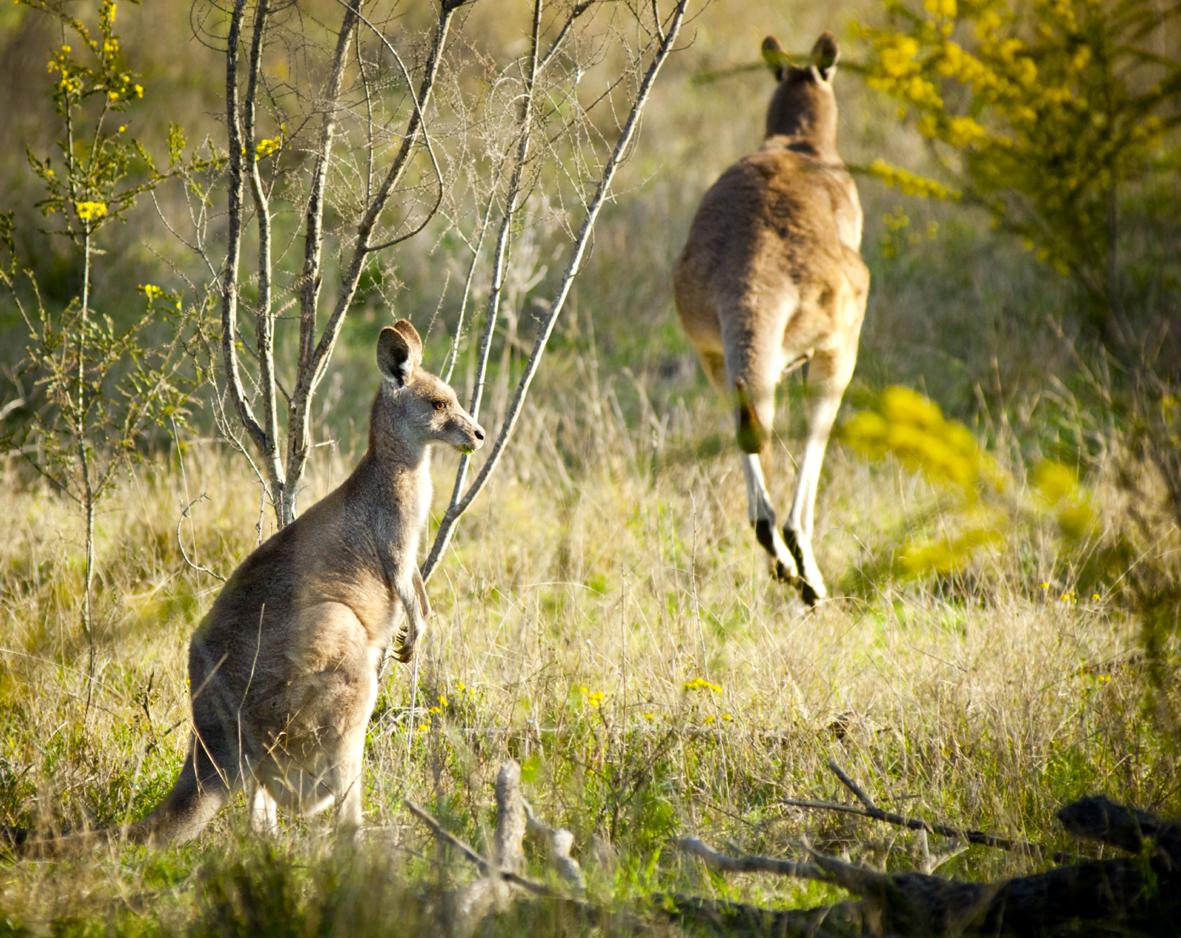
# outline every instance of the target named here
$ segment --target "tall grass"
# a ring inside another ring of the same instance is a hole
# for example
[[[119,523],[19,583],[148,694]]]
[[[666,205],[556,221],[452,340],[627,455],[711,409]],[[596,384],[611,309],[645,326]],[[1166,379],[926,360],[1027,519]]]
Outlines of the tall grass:
[[[1145,707],[1160,691],[1149,682],[1136,619],[1109,588],[1071,598],[1079,557],[1061,556],[1047,533],[1029,529],[958,577],[905,584],[870,575],[938,496],[892,463],[868,465],[834,445],[818,499],[818,560],[842,596],[810,613],[769,575],[745,518],[745,496],[729,418],[709,392],[675,323],[666,276],[701,192],[731,160],[758,143],[770,81],[761,71],[696,85],[695,73],[753,59],[766,31],[801,49],[857,6],[784,13],[779,5],[716,4],[700,18],[690,51],[671,61],[584,275],[513,446],[429,585],[435,621],[421,650],[419,708],[411,713],[408,669],[395,668],[383,685],[369,735],[365,771],[366,838],[355,856],[338,853],[320,822],[288,819],[274,844],[250,839],[240,797],[194,845],[151,851],[120,845],[52,862],[0,863],[0,932],[177,934],[437,934],[446,924],[440,895],[471,872],[441,852],[401,806],[410,796],[478,847],[489,833],[494,772],[506,756],[522,762],[525,790],[540,815],[573,830],[593,898],[617,916],[600,927],[614,933],[635,928],[621,913],[658,888],[800,905],[834,898],[823,890],[750,875],[724,884],[669,849],[672,836],[691,833],[766,853],[790,854],[801,840],[897,870],[914,866],[923,846],[908,832],[784,806],[785,797],[843,797],[825,762],[834,758],[882,804],[909,813],[1060,845],[1052,814],[1064,800],[1094,791],[1166,813],[1181,813],[1181,774],[1173,740]],[[271,528],[257,482],[236,452],[196,437],[162,451],[112,495],[98,521],[97,692],[85,724],[85,655],[78,627],[79,533],[73,508],[13,460],[0,466],[0,823],[55,827],[114,824],[143,815],[171,785],[187,741],[186,641],[221,584],[182,557],[225,576]],[[894,383],[919,386],[977,431],[1021,483],[1025,459],[1044,454],[1080,463],[1106,529],[1121,527],[1130,509],[1119,471],[1129,464],[1121,429],[1088,389],[1070,333],[1057,334],[1064,296],[1023,255],[995,242],[969,217],[921,207],[902,236],[881,223],[899,199],[865,182],[866,256],[875,274],[857,387]],[[327,381],[304,507],[342,481],[360,452],[374,376],[367,333],[389,310],[359,309]],[[838,77],[844,155],[852,162],[917,155],[916,140],[895,133],[889,115],[846,73]],[[436,306],[446,247],[431,243],[403,261],[399,312],[422,325]],[[799,384],[786,386],[769,483],[777,504],[786,505],[799,441]],[[940,870],[972,878],[1030,870],[1030,859],[972,847]],[[505,934],[572,934],[599,928],[553,909],[549,919],[499,921]],[[1179,551],[1176,526],[1154,521],[1152,556]],[[435,459],[436,491],[446,490],[453,457]],[[429,338],[427,367],[436,365],[442,329]],[[545,857],[533,855],[531,875],[546,878]]]
[[[420,708],[411,713],[408,669],[399,668],[386,680],[370,730],[365,777],[366,844],[351,865],[334,865],[321,823],[290,820],[277,845],[260,847],[244,840],[245,809],[235,802],[196,845],[151,853],[115,846],[102,856],[5,868],[0,905],[25,924],[125,915],[151,930],[277,915],[285,928],[349,934],[344,910],[371,887],[433,934],[436,850],[400,806],[406,796],[429,805],[450,828],[478,844],[487,833],[494,771],[506,756],[522,761],[527,793],[541,814],[573,829],[595,894],[609,906],[656,889],[723,890],[667,849],[674,834],[699,833],[764,852],[788,853],[800,838],[895,868],[913,865],[919,848],[910,835],[785,807],[782,798],[838,794],[825,760],[835,759],[883,802],[908,812],[1053,843],[1053,810],[1067,799],[1096,790],[1140,805],[1175,810],[1181,781],[1173,751],[1142,714],[1146,683],[1134,622],[1106,597],[1065,599],[1067,571],[1035,534],[986,560],[954,590],[888,583],[809,613],[769,577],[745,524],[738,460],[712,443],[721,417],[707,398],[659,414],[644,383],[600,373],[587,380],[585,364],[574,365],[530,418],[510,463],[473,513],[431,588],[435,623],[422,654]],[[184,563],[176,542],[180,507],[204,493],[180,532],[190,559],[224,574],[256,543],[257,487],[232,454],[201,444],[148,478],[131,479],[100,519],[99,683],[90,722],[80,724],[86,680],[75,628],[76,538],[67,506],[6,467],[0,513],[13,521],[0,551],[0,601],[6,621],[0,727],[0,822],[45,825],[113,824],[145,813],[170,785],[186,742],[185,640],[219,584]],[[839,449],[833,452],[820,507],[822,565],[847,573],[895,536],[891,527],[930,498],[923,485],[891,465],[866,466]],[[948,867],[963,876],[1001,875],[1029,868],[1028,860],[973,848]],[[816,892],[752,878],[729,887],[737,895],[814,902]],[[345,475],[354,455],[337,451],[319,461],[312,484],[319,495]],[[1093,482],[1099,495],[1115,493],[1101,471]],[[788,479],[779,472],[772,491],[786,499]],[[435,464],[442,484],[450,460]]]

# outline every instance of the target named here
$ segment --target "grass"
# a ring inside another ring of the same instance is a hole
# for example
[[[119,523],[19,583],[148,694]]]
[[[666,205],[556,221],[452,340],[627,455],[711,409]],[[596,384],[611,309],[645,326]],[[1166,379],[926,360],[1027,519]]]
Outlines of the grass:
[[[846,798],[826,763],[835,759],[885,808],[1065,847],[1052,815],[1064,801],[1094,791],[1165,814],[1181,814],[1177,732],[1153,714],[1179,711],[1178,683],[1152,684],[1137,614],[1115,580],[1079,588],[1087,557],[1063,551],[1048,531],[1025,528],[962,574],[939,581],[896,582],[883,571],[939,496],[893,463],[867,464],[835,444],[826,463],[817,512],[819,561],[839,597],[810,613],[770,576],[745,519],[745,495],[729,417],[711,396],[674,319],[667,274],[701,192],[730,161],[757,144],[769,80],[761,73],[694,85],[695,73],[753,59],[766,31],[801,49],[848,12],[783,13],[779,5],[715,5],[694,23],[693,41],[658,85],[635,156],[626,168],[513,445],[429,585],[434,620],[420,659],[419,711],[410,712],[409,671],[396,667],[383,686],[368,736],[364,806],[368,834],[357,852],[340,851],[319,821],[286,820],[273,843],[250,838],[240,796],[193,845],[149,851],[121,844],[52,862],[0,862],[0,934],[439,934],[445,892],[473,873],[441,851],[402,806],[411,797],[479,848],[492,830],[492,782],[503,758],[521,762],[526,793],[542,818],[572,829],[593,899],[607,910],[605,922],[580,922],[558,907],[510,914],[490,925],[493,934],[678,933],[646,899],[654,892],[698,893],[785,907],[837,899],[827,888],[749,875],[722,881],[669,847],[682,834],[772,855],[797,855],[800,840],[894,871],[916,866],[922,847],[911,833],[844,816],[802,812],[784,798]],[[0,471],[0,824],[107,825],[143,816],[172,784],[187,740],[186,641],[220,585],[181,556],[226,575],[271,528],[256,482],[239,456],[197,431],[181,447],[158,451],[104,504],[98,521],[97,674],[90,710],[77,602],[82,580],[77,512],[12,460]],[[1134,511],[1120,472],[1137,469],[1131,437],[1085,381],[1088,351],[1074,348],[1065,290],[1025,255],[950,209],[907,205],[916,237],[887,231],[881,217],[901,200],[865,181],[866,257],[875,276],[857,380],[845,405],[889,382],[918,386],[974,429],[1021,484],[1026,460],[1046,455],[1081,465],[1107,533],[1123,530]],[[343,479],[359,453],[374,376],[369,338],[389,311],[367,306],[350,321],[316,409],[318,441],[300,504],[305,508]],[[920,149],[849,73],[838,78],[845,158],[915,161]],[[398,259],[400,309],[422,326],[438,302],[438,269],[458,262],[441,239],[414,241]],[[770,481],[777,505],[787,505],[800,432],[799,384],[786,387]],[[939,870],[970,879],[1014,875],[1036,868],[1029,858],[971,847]],[[1176,524],[1152,519],[1137,562],[1180,555]],[[160,83],[198,72],[193,45],[156,53]],[[164,279],[115,266],[102,290],[111,309],[123,283]],[[184,111],[216,111],[215,83],[187,88]],[[159,246],[137,219],[125,231],[137,262]],[[449,487],[453,456],[436,458],[436,513]],[[428,368],[440,364],[441,329],[428,342]],[[532,854],[530,875],[548,879],[544,857]],[[492,376],[491,411],[503,406],[503,386]],[[461,357],[455,384],[471,386]],[[21,346],[0,341],[2,361]]]
[[[384,685],[370,729],[365,779],[368,838],[359,853],[342,861],[318,821],[289,820],[276,843],[248,839],[240,797],[195,845],[156,851],[114,846],[96,856],[6,866],[0,873],[0,903],[11,923],[41,931],[193,932],[368,933],[384,921],[355,897],[378,895],[433,934],[443,881],[467,872],[436,865],[436,848],[400,805],[406,796],[424,804],[458,834],[479,846],[491,830],[491,781],[504,757],[522,762],[527,793],[543,817],[572,829],[595,897],[616,910],[657,891],[703,892],[775,904],[809,904],[829,898],[812,887],[747,876],[724,884],[670,850],[671,837],[690,834],[764,853],[790,855],[799,839],[897,870],[914,865],[919,847],[910,833],[783,806],[783,798],[842,796],[825,762],[834,758],[881,802],[898,810],[1062,846],[1052,814],[1063,802],[1091,791],[1166,812],[1181,806],[1181,779],[1174,749],[1143,711],[1147,686],[1134,619],[1109,598],[1063,601],[1068,572],[1034,532],[951,589],[888,582],[810,612],[770,578],[746,525],[738,460],[712,443],[722,417],[705,398],[668,414],[655,446],[646,420],[621,419],[622,408],[597,407],[585,385],[572,380],[529,419],[505,469],[470,517],[430,588],[435,620],[421,662],[420,710],[410,714],[408,670],[398,667]],[[94,704],[84,724],[85,658],[76,623],[77,533],[69,506],[7,467],[0,510],[12,522],[0,552],[0,601],[6,621],[0,726],[0,823],[109,824],[140,816],[166,791],[181,759],[186,731],[185,644],[219,584],[184,564],[175,541],[180,508],[199,493],[207,496],[180,530],[191,558],[226,573],[256,542],[257,494],[240,461],[213,445],[198,445],[173,462],[129,480],[101,517],[100,643]],[[890,541],[894,520],[918,511],[932,495],[892,464],[867,466],[839,448],[832,453],[819,509],[821,563],[838,578]],[[942,870],[974,878],[1031,870],[1030,861],[973,847]],[[310,486],[319,495],[343,476],[352,459],[335,452],[318,459]],[[451,459],[436,460],[437,488],[444,488]],[[774,494],[786,500],[788,480],[776,472]],[[544,857],[533,856],[535,875],[545,877]]]

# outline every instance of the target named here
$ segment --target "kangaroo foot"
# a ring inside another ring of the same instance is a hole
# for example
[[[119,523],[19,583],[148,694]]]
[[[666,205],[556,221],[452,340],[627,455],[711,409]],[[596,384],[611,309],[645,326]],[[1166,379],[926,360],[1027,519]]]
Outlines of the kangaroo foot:
[[[810,607],[814,607],[819,601],[827,598],[827,590],[822,576],[812,554],[811,545],[806,539],[799,537],[789,525],[785,524],[783,530],[783,539],[799,571],[798,585],[802,601]]]
[[[779,582],[792,583],[800,576],[795,559],[788,550],[786,545],[779,537],[773,521],[769,519],[759,519],[754,522],[756,538],[772,560],[772,573]]]

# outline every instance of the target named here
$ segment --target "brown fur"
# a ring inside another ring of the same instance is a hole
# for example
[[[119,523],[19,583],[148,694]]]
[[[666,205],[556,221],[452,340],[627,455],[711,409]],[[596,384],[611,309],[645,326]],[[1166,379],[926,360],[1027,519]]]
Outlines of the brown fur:
[[[179,841],[195,837],[240,783],[252,791],[254,820],[270,823],[276,806],[310,813],[336,803],[341,824],[351,831],[360,824],[360,778],[365,729],[375,704],[379,663],[392,640],[399,660],[409,661],[429,611],[416,557],[431,498],[428,445],[439,442],[468,450],[480,447],[485,433],[458,403],[454,391],[435,376],[420,371],[421,341],[407,320],[384,329],[378,343],[378,364],[384,376],[372,406],[369,449],[351,475],[334,491],[251,553],[231,576],[193,636],[188,656],[194,735],[180,778],[161,806],[127,833],[136,840]],[[403,628],[395,638],[394,627],[402,614]],[[36,852],[38,840],[28,839],[28,847]]]
[[[712,383],[735,401],[739,444],[746,453],[767,453],[768,435],[773,424],[775,387],[785,371],[809,360],[812,391],[809,437],[818,439],[821,454],[838,404],[853,370],[869,284],[869,273],[859,255],[862,215],[855,184],[842,163],[836,146],[837,106],[830,83],[838,54],[835,41],[826,33],[815,44],[811,65],[802,69],[787,64],[776,40],[769,37],[763,49],[779,80],[767,113],[766,137],[761,147],[726,170],[703,198],[674,272],[674,294],[681,321]],[[802,571],[803,592],[823,595],[823,585],[815,569]],[[793,563],[769,547],[783,575],[792,576]],[[805,552],[810,555],[810,531],[791,530],[787,541],[806,539]],[[799,505],[800,521],[810,528],[811,505]],[[752,523],[769,520],[752,505]]]

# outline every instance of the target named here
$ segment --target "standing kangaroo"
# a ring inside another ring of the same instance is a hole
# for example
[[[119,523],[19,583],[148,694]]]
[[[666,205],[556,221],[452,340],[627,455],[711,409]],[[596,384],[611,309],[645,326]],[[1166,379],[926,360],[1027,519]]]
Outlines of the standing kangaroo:
[[[763,146],[727,169],[704,196],[675,269],[674,294],[681,321],[711,383],[736,403],[737,435],[747,487],[749,519],[779,578],[798,582],[804,601],[811,605],[828,594],[813,553],[814,505],[826,445],[844,392],[854,371],[870,276],[860,256],[862,213],[856,188],[836,149],[837,107],[831,84],[840,50],[831,34],[825,33],[815,42],[807,68],[792,67],[776,38],[764,39],[763,55],[779,82],[767,113]],[[760,459],[769,454],[775,390],[781,376],[808,362],[807,439],[789,517],[780,536]]]
[[[429,608],[416,557],[431,500],[428,446],[442,442],[470,452],[482,444],[485,432],[458,403],[455,392],[439,378],[420,370],[422,344],[410,321],[402,320],[381,330],[376,359],[383,378],[372,405],[368,452],[342,485],[256,549],[234,572],[191,639],[189,658],[193,729],[188,755],[174,788],[151,814],[126,832],[133,841],[178,842],[196,837],[239,784],[249,790],[251,823],[259,831],[275,826],[277,806],[309,814],[337,804],[337,827],[346,834],[361,824],[361,772],[366,727],[375,704],[379,667],[401,612],[405,615],[393,654],[407,662],[424,634]],[[7,834],[33,852],[52,852],[55,845],[111,836],[110,832],[37,840],[24,831]]]

